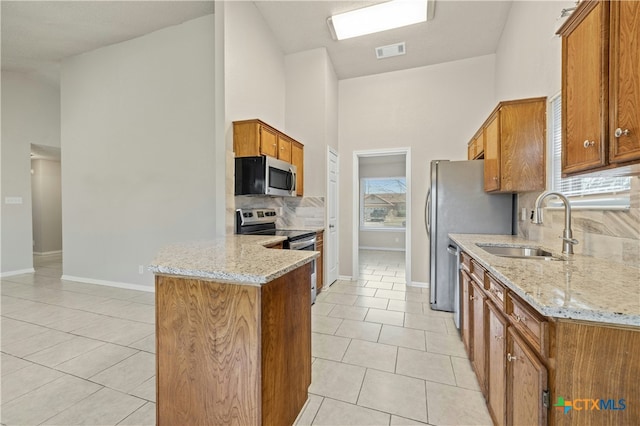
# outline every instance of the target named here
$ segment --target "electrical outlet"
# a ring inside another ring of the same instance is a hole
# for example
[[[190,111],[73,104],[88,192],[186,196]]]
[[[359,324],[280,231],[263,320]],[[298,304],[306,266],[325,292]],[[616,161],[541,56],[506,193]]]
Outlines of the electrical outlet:
[[[142,274],[140,275],[144,274],[144,265],[139,265],[138,270],[139,274]]]

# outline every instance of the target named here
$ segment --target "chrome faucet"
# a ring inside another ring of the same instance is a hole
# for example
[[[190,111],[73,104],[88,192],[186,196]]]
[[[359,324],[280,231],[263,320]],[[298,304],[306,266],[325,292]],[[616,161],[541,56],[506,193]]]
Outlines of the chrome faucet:
[[[542,224],[542,204],[543,200],[550,196],[555,196],[561,199],[564,204],[565,216],[565,228],[561,237],[563,241],[562,254],[573,254],[573,245],[578,244],[578,240],[574,239],[572,235],[571,222],[571,208],[568,199],[562,194],[558,192],[543,192],[536,198],[534,215],[531,222],[535,224]]]

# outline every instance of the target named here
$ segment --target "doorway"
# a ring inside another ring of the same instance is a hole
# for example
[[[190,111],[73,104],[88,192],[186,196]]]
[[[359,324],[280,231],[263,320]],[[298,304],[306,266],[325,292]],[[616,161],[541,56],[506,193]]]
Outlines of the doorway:
[[[410,147],[390,150],[374,150],[354,152],[353,209],[353,236],[352,240],[353,254],[353,279],[392,280],[397,283],[411,284],[411,192]],[[388,273],[394,275],[383,278]]]
[[[34,266],[45,266],[51,268],[61,275],[62,253],[61,163],[61,157],[60,148],[31,144],[31,180],[32,214],[33,248]]]

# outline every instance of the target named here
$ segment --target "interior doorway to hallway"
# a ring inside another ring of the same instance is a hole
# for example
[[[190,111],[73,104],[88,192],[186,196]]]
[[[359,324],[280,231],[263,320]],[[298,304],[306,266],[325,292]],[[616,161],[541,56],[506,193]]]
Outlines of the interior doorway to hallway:
[[[354,152],[353,207],[352,265],[353,279],[363,279],[371,275],[366,272],[377,271],[376,277],[382,281],[381,268],[370,268],[373,262],[386,271],[388,266],[394,269],[387,271],[387,281],[398,278],[398,283],[411,283],[411,169],[410,148],[400,148],[391,150],[371,150]],[[393,266],[379,264],[386,258],[393,261]]]
[[[47,261],[42,259],[36,262],[35,256],[39,258],[53,256],[57,261],[61,261],[62,251],[62,212],[61,189],[61,154],[60,148],[31,144],[31,177],[32,225],[34,264]]]

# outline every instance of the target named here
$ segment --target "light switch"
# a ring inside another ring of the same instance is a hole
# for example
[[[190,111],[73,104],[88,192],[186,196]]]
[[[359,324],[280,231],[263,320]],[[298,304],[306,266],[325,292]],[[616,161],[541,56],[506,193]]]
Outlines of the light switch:
[[[18,196],[16,197],[5,197],[5,204],[23,204],[23,198]]]

